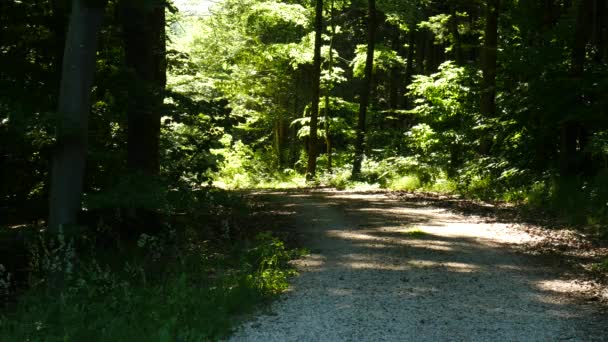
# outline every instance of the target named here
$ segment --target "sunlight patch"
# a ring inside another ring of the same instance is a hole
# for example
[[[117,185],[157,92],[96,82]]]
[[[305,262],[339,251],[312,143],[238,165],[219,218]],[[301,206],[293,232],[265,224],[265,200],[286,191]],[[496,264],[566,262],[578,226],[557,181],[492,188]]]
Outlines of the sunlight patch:
[[[383,239],[379,238],[366,234],[361,233],[357,233],[353,231],[331,230],[330,230],[326,232],[327,236],[331,237],[344,239],[349,240],[354,240],[358,241],[365,240],[381,240]]]
[[[342,264],[345,266],[353,269],[362,270],[368,269],[371,270],[375,270],[398,271],[405,271],[411,268],[406,265],[389,265],[384,263],[378,262],[374,262],[370,261],[364,262],[363,261],[359,262],[355,261],[356,262],[347,262]]]
[[[480,266],[465,263],[455,262],[439,262],[428,260],[413,260],[408,262],[409,265],[419,268],[448,268],[448,270],[452,272],[463,273],[467,273],[476,272],[480,270]]]
[[[320,270],[318,269],[322,269],[325,264],[325,257],[322,256],[318,254],[311,254],[302,259],[300,259],[292,261],[292,264],[300,267],[307,268],[308,271],[315,269]]]
[[[560,293],[585,293],[593,287],[590,284],[582,282],[575,282],[570,280],[554,279],[548,280],[542,280],[535,283],[538,288],[545,291],[550,291]]]

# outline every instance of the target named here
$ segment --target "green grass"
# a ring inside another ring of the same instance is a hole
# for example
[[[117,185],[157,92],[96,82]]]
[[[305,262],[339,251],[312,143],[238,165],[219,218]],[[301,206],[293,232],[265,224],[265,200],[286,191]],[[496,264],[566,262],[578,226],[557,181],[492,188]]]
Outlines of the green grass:
[[[252,243],[225,246],[221,249],[199,246],[179,253],[178,257],[163,267],[156,267],[153,260],[151,266],[140,260],[123,261],[122,268],[99,265],[95,260],[87,261],[72,274],[64,290],[60,293],[49,294],[44,285],[31,289],[20,298],[16,308],[0,316],[0,335],[3,341],[193,341],[217,340],[229,334],[235,323],[235,318],[253,310],[287,288],[288,278],[296,272],[289,266],[288,261],[299,255],[298,251],[287,250],[282,242],[268,233],[262,233]]]
[[[592,264],[591,267],[591,271],[598,273],[608,273],[608,258],[606,258],[601,261],[602,262]]]
[[[402,232],[403,236],[410,238],[419,238],[424,237],[428,235],[426,232],[421,229],[417,227],[413,227],[408,229],[407,230]]]

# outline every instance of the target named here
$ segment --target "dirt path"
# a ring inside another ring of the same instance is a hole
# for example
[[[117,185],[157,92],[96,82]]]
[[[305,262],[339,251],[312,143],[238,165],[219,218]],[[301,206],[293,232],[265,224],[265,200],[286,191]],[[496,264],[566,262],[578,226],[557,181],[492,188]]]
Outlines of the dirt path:
[[[501,224],[488,224],[474,218],[455,215],[444,210],[396,200],[380,194],[322,191],[308,192],[264,193],[295,232],[300,235],[304,245],[312,251],[311,255],[296,262],[301,275],[294,279],[291,290],[271,306],[271,314],[264,314],[242,325],[232,337],[233,341],[532,341],[574,340],[581,341],[608,340],[607,321],[595,305],[583,303],[572,296],[577,289],[574,283],[559,278],[555,272],[528,256],[516,254],[508,245],[529,242],[532,237]]]

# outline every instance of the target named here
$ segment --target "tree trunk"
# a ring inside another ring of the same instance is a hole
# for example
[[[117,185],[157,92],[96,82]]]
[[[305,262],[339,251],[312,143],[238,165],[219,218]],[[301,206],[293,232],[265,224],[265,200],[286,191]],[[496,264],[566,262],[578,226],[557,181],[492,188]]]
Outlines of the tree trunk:
[[[607,61],[608,53],[608,42],[606,41],[607,37],[608,29],[608,18],[606,18],[607,14],[608,6],[608,1],[604,0],[596,0],[594,4],[594,28],[593,32],[594,40],[593,38],[596,47],[596,51],[594,55],[594,59],[595,63],[600,64]]]
[[[122,22],[126,64],[132,74],[128,115],[128,166],[132,171],[148,175],[155,176],[159,174],[160,164],[159,158],[160,120],[165,93],[166,79],[166,46],[165,23],[165,9],[162,4],[149,9],[135,1],[125,1],[122,6]]]
[[[498,20],[499,12],[499,0],[491,0],[487,2],[486,13],[486,22],[484,36],[484,45],[482,49],[481,62],[482,74],[483,72],[480,113],[487,118],[491,118],[495,116],[496,112],[495,98],[496,92],[496,79],[497,57]]]
[[[587,140],[587,136],[583,136],[586,132],[577,120],[567,119],[561,123],[560,130],[560,176],[574,176],[580,171],[579,164],[579,152],[582,152],[583,146],[577,146],[579,141],[582,142]],[[592,26],[589,19],[593,14],[593,4],[594,0],[582,0],[579,5],[575,28],[574,39],[572,47],[571,64],[571,72],[572,76],[575,80],[583,78],[584,73],[584,67],[586,55],[586,46],[591,36]]]
[[[499,4],[500,0],[488,0],[486,6],[486,20],[484,32],[484,44],[481,49],[481,55],[482,85],[480,101],[480,109],[481,113],[484,118],[494,118],[496,115],[496,106],[495,102],[496,92],[497,45],[498,31]],[[481,132],[479,151],[482,155],[488,155],[492,146],[492,140],[488,132]]]
[[[312,94],[310,129],[308,155],[308,159],[306,175],[306,180],[313,180],[316,175],[317,141],[317,135],[318,119],[320,95],[321,54],[322,35],[323,25],[323,0],[316,0],[315,19],[315,39],[313,65]]]
[[[55,45],[55,50],[53,62],[54,68],[57,74],[57,78],[58,90],[61,86],[61,66],[63,61],[64,45],[67,33],[66,26],[68,19],[69,12],[68,8],[68,4],[66,0],[53,0],[51,2],[52,14],[49,27],[53,33]]]
[[[405,85],[406,87],[411,83],[413,74],[414,74],[413,64],[415,56],[416,44],[416,32],[414,28],[411,28],[409,34],[409,42],[406,67],[404,79]]]
[[[166,78],[166,55],[165,8],[164,4],[157,4],[153,7],[149,7],[135,0],[125,0],[121,5],[122,23],[126,65],[131,75],[131,79],[129,92],[127,152],[127,164],[130,171],[137,177],[150,177],[150,181],[160,174],[160,137],[161,125],[160,121],[165,96]],[[160,229],[160,214],[155,210],[139,208],[136,202],[127,214],[134,222],[129,223],[131,230],[127,234],[136,233],[141,231],[156,232]],[[130,237],[135,239],[136,235]]]
[[[351,177],[355,179],[360,176],[365,147],[366,120],[367,116],[367,108],[369,104],[369,100],[373,81],[373,68],[375,44],[376,18],[376,11],[375,0],[368,0],[368,16],[367,51],[363,89],[360,96],[360,101],[355,149],[355,155]]]
[[[88,116],[90,109],[90,95],[95,70],[97,43],[103,19],[105,4],[92,5],[91,1],[81,0],[73,0],[63,59],[62,73],[58,106],[57,141],[54,149],[51,174],[51,185],[48,230],[53,234],[57,233],[62,225],[75,224],[80,210],[87,148],[88,122]]]
[[[424,64],[426,44],[427,39],[426,38],[427,32],[424,30],[414,30],[416,36],[415,53],[415,61],[416,59],[415,68],[415,74],[425,74],[425,68]]]
[[[451,32],[454,38],[453,47],[453,53],[455,60],[456,65],[460,66],[464,65],[464,61],[462,51],[462,46],[460,34],[458,28],[458,19],[455,8],[452,6],[451,13],[451,17],[449,23]]]
[[[332,81],[333,61],[333,52],[334,40],[336,33],[336,28],[334,20],[334,0],[331,0],[330,18],[331,32],[332,35],[330,40],[329,51],[328,69],[329,79],[329,83],[326,91],[325,98],[325,125],[326,137],[327,169],[328,173],[332,174],[332,147],[330,131],[331,129],[331,124],[330,120],[331,112],[329,96],[333,87]]]
[[[395,65],[391,67],[390,71],[389,86],[390,84],[389,101],[389,109],[395,110],[399,108],[401,95],[400,93],[402,82],[402,69],[400,65]],[[401,35],[398,27],[393,28],[392,40],[392,44],[391,48],[399,55],[401,55]]]

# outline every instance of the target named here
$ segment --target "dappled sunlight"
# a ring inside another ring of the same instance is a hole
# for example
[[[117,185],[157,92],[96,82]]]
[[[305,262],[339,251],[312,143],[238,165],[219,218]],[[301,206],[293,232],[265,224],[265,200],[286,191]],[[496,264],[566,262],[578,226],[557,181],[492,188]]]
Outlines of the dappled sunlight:
[[[348,240],[359,241],[382,240],[381,238],[377,238],[365,233],[362,233],[354,231],[331,230],[324,232],[328,237],[337,238]]]
[[[290,263],[297,267],[301,270],[310,271],[319,271],[323,269],[326,263],[326,258],[319,254],[310,254],[305,257],[295,260]]]
[[[496,267],[497,270],[511,271],[519,272],[524,271],[530,271],[530,267],[527,267],[520,265],[500,264],[498,264],[493,266]]]
[[[345,262],[339,263],[345,267],[357,270],[361,270],[365,269],[372,270],[398,271],[405,271],[411,268],[406,265],[391,265],[381,260],[375,262],[371,261],[362,262],[364,261],[357,261]]]
[[[294,198],[309,198],[313,196],[313,194],[309,193],[299,193],[295,194],[287,194],[287,196]],[[281,194],[284,195],[286,194]]]
[[[341,322],[355,320],[357,329],[367,329],[368,324],[376,324],[384,330],[402,331],[402,337],[414,331],[425,336],[433,336],[438,326],[455,332],[454,340],[466,340],[471,329],[479,332],[478,336],[495,337],[508,330],[523,333],[512,335],[525,338],[550,322],[565,320],[575,321],[585,319],[587,312],[571,310],[572,302],[562,298],[565,293],[571,294],[569,283],[557,281],[540,266],[512,252],[508,246],[530,240],[529,236],[502,224],[486,223],[475,217],[458,216],[443,209],[415,206],[389,200],[383,194],[343,193],[324,190],[306,193],[311,196],[296,197],[284,193],[275,197],[282,211],[289,212],[304,245],[315,252],[295,263],[301,273],[295,280],[287,301],[281,303],[278,312],[289,312],[284,320],[287,327],[295,321],[306,326],[324,326],[336,320],[328,329],[340,327]],[[540,340],[551,340],[557,334]],[[410,327],[403,331],[404,324]]]
[[[333,296],[352,296],[354,292],[354,290],[353,289],[339,288],[330,288],[329,290],[328,288],[328,293]]]
[[[582,293],[586,292],[589,288],[589,284],[587,284],[566,279],[544,279],[535,282],[535,285],[540,289],[545,291],[549,291],[559,293]]]
[[[432,250],[437,251],[452,252],[456,251],[455,247],[451,243],[444,241],[426,240],[410,239],[401,243],[404,245],[409,245],[414,247]]]
[[[422,268],[444,268],[451,272],[464,273],[468,273],[480,271],[481,267],[477,265],[470,264],[458,262],[441,262],[429,260],[412,260],[407,262],[407,263],[413,267]]]

